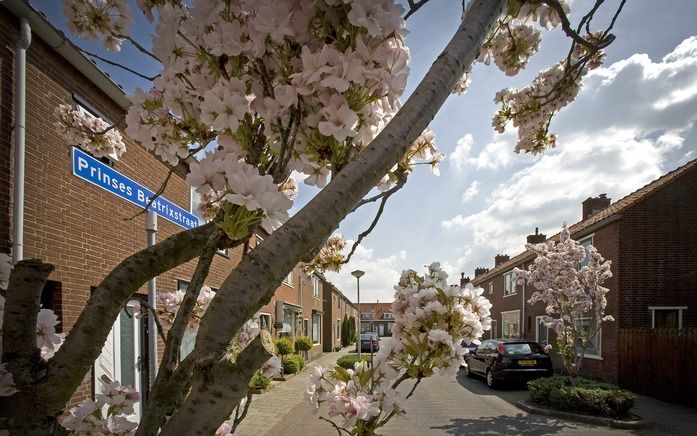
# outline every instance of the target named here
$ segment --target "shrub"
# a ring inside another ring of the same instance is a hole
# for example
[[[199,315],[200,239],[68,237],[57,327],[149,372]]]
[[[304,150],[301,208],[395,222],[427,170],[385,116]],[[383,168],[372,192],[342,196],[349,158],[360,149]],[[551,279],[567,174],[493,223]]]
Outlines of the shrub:
[[[300,336],[296,338],[295,344],[295,348],[296,352],[304,351],[308,351],[312,349],[313,345],[314,345],[310,337],[306,336]]]
[[[337,361],[337,365],[342,367],[346,369],[353,369],[355,364],[358,360],[358,355],[354,354],[352,355],[347,355],[340,357]],[[368,355],[362,355],[361,358],[362,361],[370,362],[372,358]]]
[[[294,349],[293,340],[289,337],[285,336],[276,340],[275,343],[276,351],[278,355],[284,356],[292,353]]]
[[[250,386],[254,388],[263,390],[267,388],[270,385],[271,381],[268,377],[262,374],[256,373],[250,382]]]
[[[528,383],[531,401],[538,404],[549,406],[557,409],[609,417],[624,417],[634,405],[635,397],[631,392],[621,389],[614,385],[582,378],[576,378],[574,385],[568,376],[537,379]]]
[[[303,368],[305,363],[303,357],[299,355],[292,355],[283,360],[282,364],[283,368],[284,374],[294,374],[298,372]]]

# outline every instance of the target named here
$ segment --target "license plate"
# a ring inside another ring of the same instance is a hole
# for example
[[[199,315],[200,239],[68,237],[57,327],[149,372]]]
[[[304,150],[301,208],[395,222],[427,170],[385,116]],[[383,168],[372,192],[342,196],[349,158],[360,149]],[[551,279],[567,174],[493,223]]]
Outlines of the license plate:
[[[518,363],[521,366],[535,366],[536,364],[536,360],[519,360]]]

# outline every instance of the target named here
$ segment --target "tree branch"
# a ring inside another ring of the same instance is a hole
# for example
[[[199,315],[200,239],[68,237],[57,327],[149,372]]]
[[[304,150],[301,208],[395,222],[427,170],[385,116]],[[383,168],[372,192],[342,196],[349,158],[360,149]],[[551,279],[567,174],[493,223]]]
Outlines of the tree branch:
[[[138,301],[143,306],[153,315],[153,319],[156,325],[156,330],[157,328],[158,336],[162,339],[163,343],[166,339],[162,325],[157,314],[157,310],[144,301]],[[126,310],[126,314],[130,317],[132,316],[128,314]]]
[[[596,45],[588,41],[582,37],[575,31],[571,27],[570,22],[560,3],[556,0],[539,0],[543,3],[554,9],[558,16],[560,17],[562,28],[568,37],[570,37],[573,41],[586,47],[593,51],[599,50],[609,45],[615,39],[614,35],[606,34],[603,40]]]
[[[422,6],[426,4],[430,0],[420,0],[416,1],[412,0],[408,0],[408,5],[409,3],[410,8],[405,15],[404,18],[405,21],[412,15],[419,10]]]
[[[236,356],[224,356],[216,361],[198,366],[195,372],[192,388],[184,403],[177,412],[162,428],[161,436],[180,435],[183,428],[187,429],[187,434],[196,435],[214,433],[221,423],[231,415],[233,409],[248,392],[250,380],[259,367],[274,354],[274,346],[270,333],[263,329],[258,336]],[[206,404],[205,408],[195,407],[199,404]]]
[[[146,80],[150,81],[154,80],[161,75],[158,74],[154,76],[148,76],[137,71],[131,68],[114,61],[108,59],[79,47],[78,48],[79,50],[88,56],[99,60],[110,65],[120,68],[137,76]]]
[[[243,259],[225,280],[204,315],[198,332],[196,345],[192,354],[200,361],[214,361],[222,356],[231,340],[259,308],[270,301],[277,287],[303,256],[307,252],[320,245],[350,211],[406,153],[408,148],[425,129],[448,97],[455,84],[476,57],[483,41],[505,6],[505,0],[477,0],[468,9],[464,19],[450,42],[398,113],[368,146],[340,172],[311,201]],[[218,381],[201,382],[193,385],[188,401],[173,417],[169,424],[188,422],[189,418],[197,420],[186,406],[192,404],[189,399],[208,399],[210,390],[216,389]],[[211,426],[220,424],[226,417],[204,413]],[[235,405],[245,393],[241,390],[236,392],[224,392]]]
[[[151,393],[137,431],[137,435],[155,434],[164,421],[164,417],[167,412],[168,399],[162,395],[170,395],[169,389],[163,388],[167,383],[176,367],[183,337],[197,299],[204,282],[207,276],[220,239],[220,231],[216,230],[210,234],[186,292],[166,338],[164,351],[156,379],[152,387]]]
[[[351,434],[348,430],[338,426],[336,423],[329,419],[321,416],[318,418],[325,421],[329,423],[336,429],[339,436],[343,435],[342,434],[342,431],[349,435],[351,435]]]
[[[388,190],[369,198],[361,200],[351,211],[350,213],[355,211],[364,205],[378,200],[388,195],[388,197],[401,188],[406,182],[406,174],[405,177],[396,183],[397,184]]]
[[[251,390],[249,390],[246,397],[246,401],[241,415],[238,415],[239,409],[239,405],[238,405],[236,414],[235,418],[233,422],[232,433],[234,433],[239,424],[246,418],[248,411],[252,401],[253,396]]]
[[[420,383],[422,379],[422,377],[417,377],[417,379],[410,391],[405,398],[405,399],[409,399],[413,394],[414,393],[416,388]]]
[[[406,176],[401,181],[391,189],[389,191],[385,191],[382,195],[380,205],[376,214],[368,229],[359,234],[357,239],[354,243],[349,253],[344,261],[342,261],[342,264],[347,264],[350,260],[355,251],[363,239],[371,233],[375,227],[381,216],[384,210],[386,203],[390,196],[396,192],[403,186],[406,181]]]
[[[135,47],[140,51],[158,62],[161,63],[161,60],[130,36],[126,35],[118,34],[119,35],[114,35],[119,38],[127,40]]]
[[[99,354],[111,328],[121,308],[128,298],[150,279],[186,262],[197,256],[203,248],[211,233],[217,229],[213,222],[194,229],[178,233],[127,258],[112,270],[97,287],[62,346],[48,363],[46,376],[37,387],[38,392],[47,408],[53,415],[61,411]]]

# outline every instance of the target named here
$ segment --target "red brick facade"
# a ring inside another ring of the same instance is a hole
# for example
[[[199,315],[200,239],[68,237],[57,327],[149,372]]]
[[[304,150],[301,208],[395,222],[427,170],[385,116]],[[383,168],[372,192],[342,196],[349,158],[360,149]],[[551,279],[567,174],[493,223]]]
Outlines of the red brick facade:
[[[682,308],[682,327],[697,327],[697,227],[693,226],[697,213],[697,161],[692,161],[611,205],[604,210],[570,227],[572,238],[581,241],[589,238],[606,260],[612,261],[612,277],[604,283],[609,289],[606,313],[615,316],[615,322],[603,323],[600,342],[600,354],[584,359],[583,368],[587,375],[615,382],[619,381],[619,328],[652,327],[652,311],[648,308],[657,306]],[[502,336],[503,313],[519,310],[518,334],[526,339],[539,340],[536,317],[545,315],[543,304],[530,305],[527,301],[533,291],[522,285],[515,285],[515,291],[504,295],[505,276],[515,268],[526,269],[534,258],[532,252],[526,251],[497,266],[490,271],[481,268],[471,283],[484,289],[484,294],[492,303],[492,318],[495,322],[494,331],[485,334],[485,338]],[[555,343],[554,333],[550,330],[548,343]],[[556,368],[561,368],[561,362],[555,357]],[[463,275],[462,284],[468,281]]]
[[[392,328],[394,321],[394,315],[392,314],[391,307],[392,303],[360,303],[361,321],[361,332],[372,332],[376,333],[380,336],[391,336]]]
[[[341,324],[345,316],[349,318],[354,317],[357,321],[358,313],[356,306],[338,289],[333,284],[322,277],[323,295],[324,322],[323,327],[323,350],[326,352],[334,351],[337,347],[341,347]]]

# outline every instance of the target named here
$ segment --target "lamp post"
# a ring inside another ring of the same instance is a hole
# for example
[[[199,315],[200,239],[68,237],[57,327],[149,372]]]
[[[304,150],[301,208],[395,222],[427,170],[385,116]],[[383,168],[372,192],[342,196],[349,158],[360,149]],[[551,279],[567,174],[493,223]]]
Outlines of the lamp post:
[[[361,270],[355,270],[350,273],[357,278],[357,302],[358,310],[357,333],[357,340],[358,358],[360,362],[361,356],[361,351],[360,328],[361,323],[360,300],[360,278],[366,273]]]

